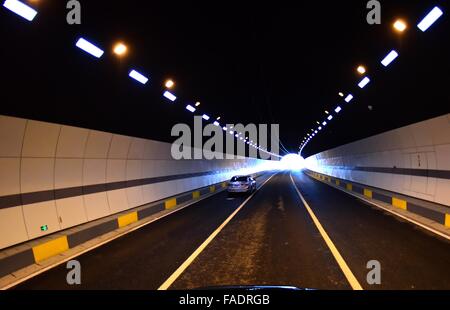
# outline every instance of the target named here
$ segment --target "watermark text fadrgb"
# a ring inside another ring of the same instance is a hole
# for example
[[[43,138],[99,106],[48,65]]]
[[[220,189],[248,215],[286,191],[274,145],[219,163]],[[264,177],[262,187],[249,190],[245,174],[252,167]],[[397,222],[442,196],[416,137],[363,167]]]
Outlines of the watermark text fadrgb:
[[[209,124],[203,127],[202,117],[194,116],[194,128],[186,124],[177,124],[173,126],[171,133],[172,137],[178,137],[173,143],[171,149],[172,158],[176,160],[187,159],[205,159],[209,160],[218,159],[241,159],[247,157],[265,159],[279,159],[279,124],[271,124],[269,129],[269,124],[249,124],[245,126],[242,124],[228,124],[223,127],[216,124]],[[208,138],[205,142],[203,138]]]

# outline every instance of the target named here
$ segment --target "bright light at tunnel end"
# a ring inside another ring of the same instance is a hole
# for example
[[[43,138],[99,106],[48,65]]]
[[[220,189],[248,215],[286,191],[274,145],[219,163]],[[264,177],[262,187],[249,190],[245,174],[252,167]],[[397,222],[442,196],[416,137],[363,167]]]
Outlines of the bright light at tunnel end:
[[[290,154],[283,156],[279,162],[279,170],[283,170],[298,171],[302,170],[304,167],[304,158],[297,154]]]

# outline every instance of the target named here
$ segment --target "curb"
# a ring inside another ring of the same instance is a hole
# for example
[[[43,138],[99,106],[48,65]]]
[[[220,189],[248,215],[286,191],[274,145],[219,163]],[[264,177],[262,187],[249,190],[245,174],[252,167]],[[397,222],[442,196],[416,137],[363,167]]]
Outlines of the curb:
[[[6,254],[5,251],[0,252],[0,279],[13,273],[19,270],[35,264],[41,264],[43,261],[61,254],[93,239],[127,226],[166,210],[173,210],[185,204],[192,203],[205,197],[223,191],[227,186],[228,181],[221,182],[171,197],[113,215],[87,223],[62,231],[6,249],[10,254]],[[265,173],[255,174],[256,179]]]
[[[450,208],[432,202],[422,201],[416,198],[411,198],[405,195],[378,189],[373,187],[337,178],[327,175],[315,172],[307,169],[304,173],[315,179],[331,186],[339,187],[342,191],[358,194],[365,197],[364,198],[388,204],[397,209],[410,212],[442,225],[450,229]],[[429,207],[433,205],[433,209]]]

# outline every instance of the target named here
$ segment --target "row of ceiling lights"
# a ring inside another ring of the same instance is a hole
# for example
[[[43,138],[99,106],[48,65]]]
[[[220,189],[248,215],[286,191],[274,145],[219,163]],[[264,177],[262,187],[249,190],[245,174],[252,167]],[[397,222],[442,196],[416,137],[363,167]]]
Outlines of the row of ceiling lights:
[[[219,116],[212,120],[208,114],[202,114],[202,119],[206,121],[210,121],[216,126],[221,127],[223,131],[232,135],[236,138],[236,140],[269,155],[280,158],[281,156],[272,152],[269,152],[266,148],[259,145],[255,142],[247,137],[241,132],[234,131],[232,125],[224,126],[220,124],[221,117]],[[3,4],[4,7],[31,22],[36,16],[38,12],[33,8],[17,0],[6,0]],[[75,46],[97,58],[101,58],[104,54],[104,50],[84,38],[79,38]],[[163,97],[174,103],[177,99],[176,95],[170,91],[175,87],[175,83],[172,79],[167,79],[164,83],[165,89]],[[150,80],[146,75],[135,69],[131,69],[128,74],[130,78],[144,85]],[[118,42],[112,47],[112,52],[118,57],[125,57],[128,52],[128,46],[123,42]],[[197,111],[201,103],[198,101],[193,105],[188,104],[184,107],[189,112],[194,113]]]
[[[300,155],[306,146],[338,113],[342,111],[342,107],[338,105],[334,110],[335,114],[331,113],[325,109],[326,118],[323,122],[316,121],[317,125],[320,125],[315,129],[311,129],[311,132],[306,133],[300,145]],[[437,20],[443,15],[442,10],[436,6],[416,25],[423,33]],[[399,56],[398,51],[392,50],[384,57],[381,63],[385,68]],[[403,33],[407,28],[407,24],[404,20],[398,19],[393,24],[393,29],[399,33]],[[346,103],[350,103],[355,97],[350,93],[345,96],[343,92],[339,92],[338,95],[343,98]],[[357,86],[362,89],[371,81],[368,76],[364,76]],[[359,65],[355,70],[361,75],[365,75],[367,72],[367,68],[363,65]]]

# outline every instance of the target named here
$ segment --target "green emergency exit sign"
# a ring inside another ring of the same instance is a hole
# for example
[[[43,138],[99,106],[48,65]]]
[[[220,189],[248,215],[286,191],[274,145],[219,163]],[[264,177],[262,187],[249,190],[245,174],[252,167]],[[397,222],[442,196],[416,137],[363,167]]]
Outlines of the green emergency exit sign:
[[[44,225],[40,227],[41,231],[47,231],[48,229],[48,225]]]

